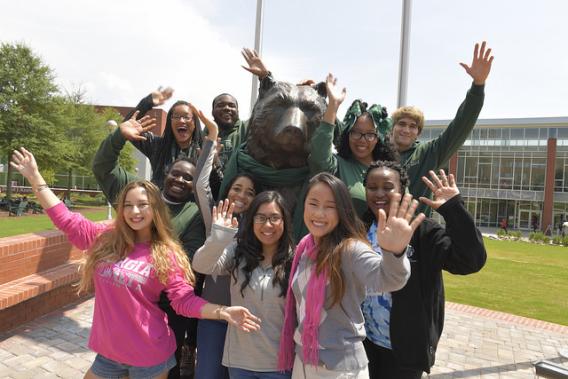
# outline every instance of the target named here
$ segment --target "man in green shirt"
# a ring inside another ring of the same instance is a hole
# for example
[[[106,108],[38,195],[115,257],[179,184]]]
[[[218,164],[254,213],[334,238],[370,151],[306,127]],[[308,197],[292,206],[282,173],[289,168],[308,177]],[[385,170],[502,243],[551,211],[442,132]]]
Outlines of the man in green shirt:
[[[445,130],[436,138],[427,142],[416,141],[421,134],[424,124],[424,116],[421,110],[412,106],[403,106],[391,114],[393,124],[391,135],[391,140],[400,154],[401,163],[407,171],[410,179],[409,191],[415,198],[424,197],[430,198],[431,194],[429,190],[420,178],[427,175],[429,170],[436,170],[446,166],[448,161],[463,144],[474,127],[483,105],[484,97],[484,86],[491,69],[493,58],[490,48],[486,48],[486,41],[480,45],[476,43],[471,65],[459,63],[473,79],[472,85],[453,119]],[[431,216],[431,209],[422,203],[416,212],[424,212],[427,216]]]

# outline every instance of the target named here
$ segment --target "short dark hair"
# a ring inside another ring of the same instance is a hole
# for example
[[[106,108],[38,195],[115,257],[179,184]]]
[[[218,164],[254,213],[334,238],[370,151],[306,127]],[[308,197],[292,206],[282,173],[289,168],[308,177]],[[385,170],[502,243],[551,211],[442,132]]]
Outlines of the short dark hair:
[[[380,160],[371,163],[366,172],[364,176],[363,183],[364,187],[367,188],[367,180],[369,175],[372,170],[380,168],[387,168],[399,172],[401,195],[404,195],[408,186],[409,182],[409,178],[406,170],[399,162],[395,161],[386,161]],[[362,217],[362,219],[365,224],[367,228],[376,220],[376,216],[367,208],[365,212]]]
[[[238,110],[238,102],[236,98],[232,95],[228,93],[221,93],[214,98],[212,102],[212,108],[214,108],[216,103],[220,97],[225,96],[229,96],[234,99],[236,105]]]

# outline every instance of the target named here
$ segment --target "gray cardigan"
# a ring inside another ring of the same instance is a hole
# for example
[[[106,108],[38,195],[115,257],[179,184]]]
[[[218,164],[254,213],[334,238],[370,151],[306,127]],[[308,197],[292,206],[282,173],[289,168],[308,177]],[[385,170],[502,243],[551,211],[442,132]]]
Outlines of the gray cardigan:
[[[274,271],[271,267],[263,268],[259,266],[253,271],[248,285],[241,295],[241,286],[245,279],[242,270],[238,270],[236,283],[232,276],[230,283],[231,305],[243,306],[247,308],[262,320],[261,329],[255,332],[244,332],[229,324],[226,336],[222,363],[225,366],[261,372],[277,371],[277,359],[280,337],[284,316],[285,297],[280,296],[281,292],[280,285],[273,286]],[[229,274],[233,267],[236,244],[234,237],[237,229],[229,228],[214,224],[209,237],[204,244],[196,253],[193,260],[193,266],[196,271],[211,275],[212,274],[225,275]]]
[[[332,306],[330,293],[329,282],[326,287],[326,299],[320,320],[318,343],[320,347],[319,352],[320,364],[329,370],[342,371],[350,371],[366,368],[368,361],[362,342],[366,336],[361,305],[367,293],[396,291],[404,287],[410,275],[410,263],[405,253],[399,258],[387,252],[382,256],[373,251],[370,246],[362,242],[356,242],[351,245],[351,249],[342,252],[341,268],[345,289],[345,293],[340,302]],[[292,288],[296,301],[296,311],[298,318],[298,324],[294,333],[295,351],[303,362],[301,339],[305,314],[306,286],[310,276],[312,262],[305,253],[300,259],[296,272],[292,280]]]

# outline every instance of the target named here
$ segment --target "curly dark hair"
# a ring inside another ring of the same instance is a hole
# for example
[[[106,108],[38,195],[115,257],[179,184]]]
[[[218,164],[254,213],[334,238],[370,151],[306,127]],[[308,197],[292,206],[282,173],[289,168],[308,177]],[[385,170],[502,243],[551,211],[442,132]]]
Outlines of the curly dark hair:
[[[261,205],[274,202],[282,212],[284,229],[283,234],[279,241],[277,250],[272,259],[272,266],[274,271],[273,286],[279,285],[281,298],[286,295],[290,271],[293,258],[293,253],[295,248],[292,236],[292,231],[291,218],[282,195],[275,191],[265,191],[257,195],[252,202],[243,219],[236,237],[237,243],[235,250],[234,264],[232,265],[231,274],[236,284],[237,280],[237,270],[242,270],[246,280],[242,283],[240,291],[244,298],[244,290],[249,284],[253,270],[257,268],[263,260],[262,245],[254,233],[253,229],[254,217]]]
[[[372,154],[374,161],[380,160],[387,161],[399,161],[400,158],[396,148],[389,138],[386,138],[384,142],[379,138],[377,138],[377,143],[374,148]],[[345,159],[351,159],[353,154],[349,145],[349,134],[351,129],[345,129],[341,134],[338,148],[337,149],[339,156]],[[356,119],[358,120],[363,117],[368,117],[374,123],[372,116],[366,110],[367,104],[362,101],[361,106],[363,113]]]
[[[409,178],[406,170],[398,161],[378,160],[379,161],[372,162],[368,168],[364,176],[363,183],[364,187],[367,188],[367,179],[371,171],[375,169],[382,168],[387,168],[398,172],[399,174],[401,191],[401,195],[404,195],[408,186],[409,182]],[[364,214],[363,213],[362,219],[365,224],[368,228],[376,218],[368,208]]]

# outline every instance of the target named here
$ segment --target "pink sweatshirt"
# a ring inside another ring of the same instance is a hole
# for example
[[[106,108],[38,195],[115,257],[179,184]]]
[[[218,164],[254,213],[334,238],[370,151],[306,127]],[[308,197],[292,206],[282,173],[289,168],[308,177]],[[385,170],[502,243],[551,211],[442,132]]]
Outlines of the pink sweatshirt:
[[[151,262],[150,244],[138,243],[126,258],[115,263],[99,263],[93,275],[95,290],[95,303],[92,327],[88,345],[90,349],[110,359],[128,365],[146,367],[156,365],[165,361],[173,354],[176,348],[175,337],[167,323],[167,315],[157,306],[161,291],[165,290],[175,312],[186,317],[199,317],[206,301],[194,294],[193,289],[185,280],[181,269],[177,265],[169,276],[166,286],[160,283]],[[72,244],[80,249],[88,249],[100,234],[110,226],[96,223],[84,218],[81,214],[70,212],[62,202],[47,210],[47,213],[57,228],[64,232]]]

